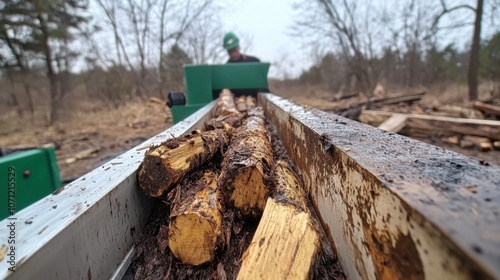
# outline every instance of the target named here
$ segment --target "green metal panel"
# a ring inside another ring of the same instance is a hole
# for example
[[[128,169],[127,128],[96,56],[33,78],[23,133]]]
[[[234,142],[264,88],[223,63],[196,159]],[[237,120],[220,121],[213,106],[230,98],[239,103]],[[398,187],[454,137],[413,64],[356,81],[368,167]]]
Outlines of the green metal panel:
[[[212,65],[211,68],[212,89],[219,90],[226,88],[233,89],[267,89],[268,85],[267,76],[270,65],[269,63],[231,63],[233,64],[217,65]]]
[[[213,91],[219,91],[225,88],[236,90],[254,90],[253,95],[257,90],[268,89],[267,75],[270,67],[270,63],[231,63],[233,64],[210,65],[185,65],[183,69],[184,73],[184,81],[186,92],[186,105],[178,106],[173,106],[171,109],[174,124],[182,120],[200,108],[213,100],[216,96],[214,97]]]
[[[187,104],[208,104],[212,99],[212,90],[211,65],[185,65],[183,69],[184,71],[184,81],[186,92],[186,100]]]
[[[206,105],[207,104],[187,104],[189,105],[179,106],[173,106],[171,109],[173,119],[173,123],[175,124],[181,121],[195,112],[199,109]]]
[[[57,164],[54,147],[46,147],[44,148],[36,149],[20,152],[2,157],[0,159],[0,181],[3,187],[1,197],[4,197],[0,201],[0,221],[11,214],[19,211],[51,193],[61,187],[61,181]]]

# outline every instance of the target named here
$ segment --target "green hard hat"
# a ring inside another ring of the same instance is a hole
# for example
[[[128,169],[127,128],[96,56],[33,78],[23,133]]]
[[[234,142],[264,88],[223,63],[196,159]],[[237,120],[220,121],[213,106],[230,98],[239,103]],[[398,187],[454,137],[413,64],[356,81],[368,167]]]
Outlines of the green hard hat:
[[[238,46],[239,44],[239,40],[237,36],[233,33],[231,32],[229,32],[225,34],[223,41],[223,45],[224,49],[229,50],[234,48]]]

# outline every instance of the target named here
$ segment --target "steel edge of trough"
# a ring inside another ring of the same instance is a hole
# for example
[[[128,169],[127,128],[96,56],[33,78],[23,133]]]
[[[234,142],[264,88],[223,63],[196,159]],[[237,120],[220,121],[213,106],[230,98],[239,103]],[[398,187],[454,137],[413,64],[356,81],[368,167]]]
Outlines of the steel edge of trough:
[[[259,104],[263,107],[269,120],[276,126],[287,149],[301,172],[311,199],[327,232],[331,234],[345,273],[352,279],[398,278],[412,276],[418,278],[500,278],[500,168],[496,166],[486,166],[473,159],[399,135],[387,133],[372,127],[328,113],[308,109],[271,94],[259,94]]]
[[[7,245],[10,232],[8,226],[10,222],[15,221],[15,272],[9,272],[9,255],[0,262],[0,279],[36,279],[42,277],[46,279],[103,279],[123,274],[122,262],[126,261],[135,240],[139,235],[149,216],[150,210],[149,200],[137,187],[136,172],[148,148],[152,145],[156,145],[172,137],[178,137],[201,127],[211,115],[215,103],[214,100],[184,120],[95,169],[50,195],[17,213],[11,219],[0,220],[0,246]],[[116,160],[121,164],[113,164]]]

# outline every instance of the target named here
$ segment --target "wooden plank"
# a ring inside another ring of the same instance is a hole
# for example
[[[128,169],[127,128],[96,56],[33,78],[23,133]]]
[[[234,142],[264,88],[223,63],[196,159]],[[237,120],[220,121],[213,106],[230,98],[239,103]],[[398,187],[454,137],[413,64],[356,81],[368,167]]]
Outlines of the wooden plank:
[[[500,107],[484,103],[479,101],[475,101],[473,104],[473,107],[478,110],[482,111],[482,112],[497,116],[500,116]]]
[[[404,114],[407,117],[406,126],[412,128],[416,128],[439,132],[443,131],[457,133],[465,135],[471,135],[485,137],[494,140],[500,140],[500,121],[459,118],[457,118],[427,115],[409,114]],[[363,110],[359,119],[361,122],[378,125],[377,123],[381,120],[385,121],[394,114],[391,112],[377,111],[367,110]]]
[[[405,115],[401,114],[393,114],[392,116],[385,121],[380,125],[377,127],[388,132],[398,133],[401,129],[403,129],[406,124],[406,120],[407,118]]]

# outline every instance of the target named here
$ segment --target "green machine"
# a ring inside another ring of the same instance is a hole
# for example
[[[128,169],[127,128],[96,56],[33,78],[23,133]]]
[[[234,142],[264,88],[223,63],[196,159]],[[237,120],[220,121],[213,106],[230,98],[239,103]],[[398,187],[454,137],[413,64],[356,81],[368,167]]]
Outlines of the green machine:
[[[0,157],[0,180],[4,187],[2,191],[0,203],[0,221],[14,214],[58,189],[62,184],[55,154],[55,149],[51,144],[40,148],[36,148],[19,151],[11,151],[6,155]]]
[[[221,90],[228,87],[236,96],[245,95],[257,96],[257,92],[268,92],[268,82],[267,77],[270,65],[269,63],[231,63],[233,64],[209,65],[185,65],[183,69],[186,94],[179,92],[170,92],[168,96],[167,104],[171,109],[174,123],[177,123],[218,97]]]

